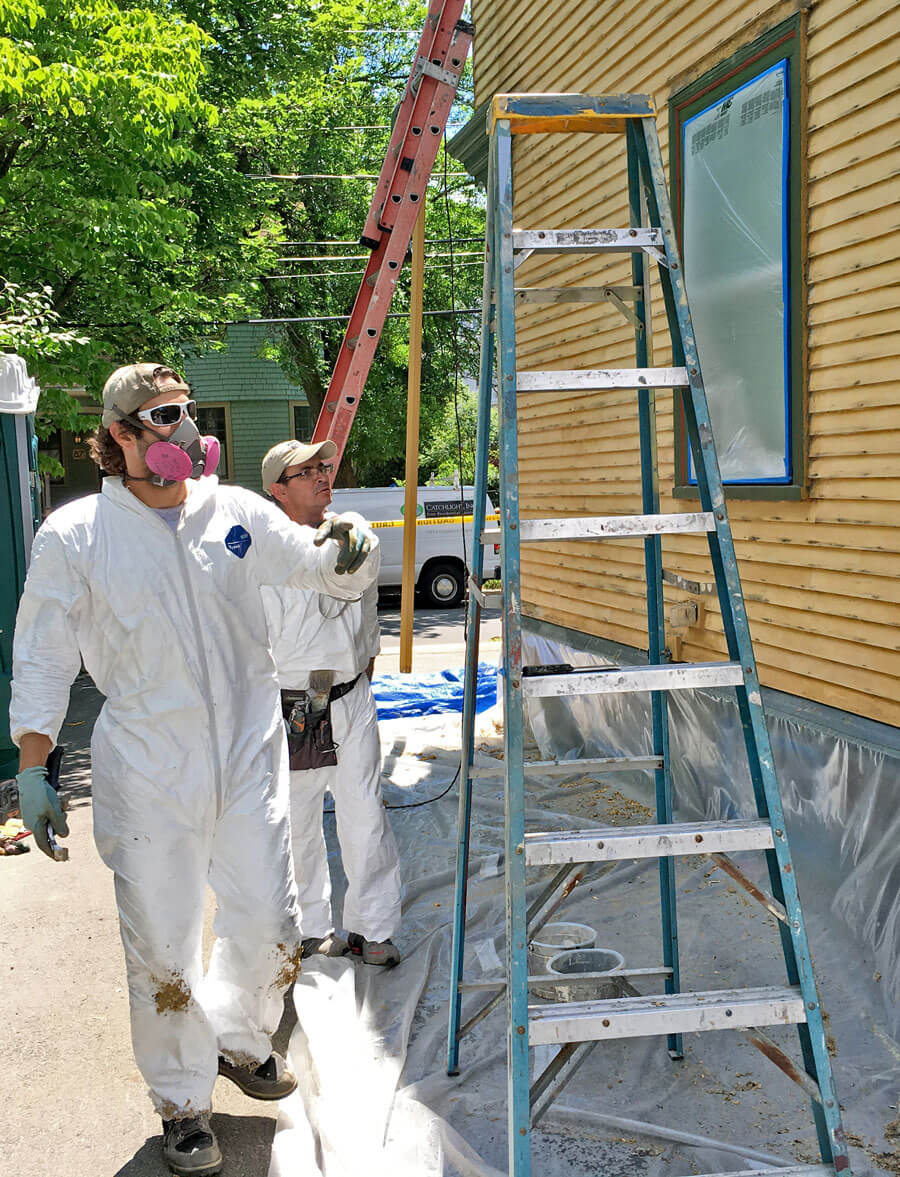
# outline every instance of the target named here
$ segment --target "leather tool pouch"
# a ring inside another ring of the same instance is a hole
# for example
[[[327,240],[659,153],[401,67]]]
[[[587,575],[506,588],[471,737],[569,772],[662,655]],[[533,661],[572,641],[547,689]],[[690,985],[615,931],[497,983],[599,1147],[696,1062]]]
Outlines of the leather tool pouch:
[[[289,753],[289,766],[292,771],[313,769],[337,765],[337,746],[333,740],[331,716],[331,699],[324,711],[308,712],[309,697],[305,691],[281,691],[282,713],[285,720]]]

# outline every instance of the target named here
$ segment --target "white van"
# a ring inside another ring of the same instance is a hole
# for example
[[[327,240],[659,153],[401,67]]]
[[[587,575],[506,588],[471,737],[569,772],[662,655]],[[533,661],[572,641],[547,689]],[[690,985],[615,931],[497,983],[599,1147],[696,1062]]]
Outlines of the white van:
[[[474,487],[425,487],[417,489],[417,517],[420,522],[416,535],[416,587],[423,601],[433,606],[456,606],[464,599],[467,574],[466,565],[472,566],[473,522],[459,523],[458,516],[472,514]],[[375,525],[382,552],[379,588],[400,588],[402,577],[404,487],[393,486],[380,488],[336,489],[333,494],[332,511],[355,511]],[[499,545],[485,545],[484,579],[499,578]],[[488,498],[487,515],[494,514],[494,506]],[[465,532],[465,559],[463,551],[463,528]],[[441,522],[455,517],[457,522]],[[378,527],[378,523],[395,525]]]

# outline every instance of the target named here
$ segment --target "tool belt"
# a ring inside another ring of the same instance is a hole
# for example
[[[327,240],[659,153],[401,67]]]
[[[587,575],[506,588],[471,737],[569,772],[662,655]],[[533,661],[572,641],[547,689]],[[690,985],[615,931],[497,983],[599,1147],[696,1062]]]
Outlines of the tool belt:
[[[308,691],[281,690],[282,714],[286,725],[290,767],[292,771],[306,770],[336,765],[338,745],[334,742],[332,729],[331,706],[334,701],[343,697],[353,689],[361,676],[357,675],[353,680],[331,687],[325,710],[312,710],[313,697]]]

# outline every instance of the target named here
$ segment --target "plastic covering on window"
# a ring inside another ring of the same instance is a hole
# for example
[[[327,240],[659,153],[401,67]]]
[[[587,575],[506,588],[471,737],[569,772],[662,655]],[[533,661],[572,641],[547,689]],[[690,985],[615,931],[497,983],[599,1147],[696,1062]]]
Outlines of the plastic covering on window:
[[[728,481],[788,480],[790,476],[786,392],[789,382],[786,325],[786,231],[788,140],[787,61],[776,66],[684,123],[684,259],[686,283],[723,480]]]

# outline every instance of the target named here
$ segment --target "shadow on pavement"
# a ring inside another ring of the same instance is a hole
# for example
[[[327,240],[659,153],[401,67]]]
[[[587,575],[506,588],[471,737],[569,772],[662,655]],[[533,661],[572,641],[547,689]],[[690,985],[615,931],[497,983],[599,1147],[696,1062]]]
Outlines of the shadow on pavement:
[[[267,1177],[269,1168],[276,1121],[271,1117],[220,1115],[214,1112],[211,1121],[223,1155],[226,1171],[241,1177]],[[171,1177],[162,1153],[162,1137],[161,1133],[148,1138],[129,1161],[116,1171],[113,1177]]]

